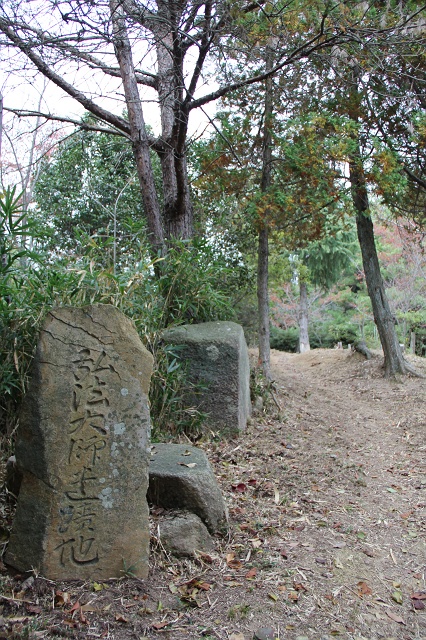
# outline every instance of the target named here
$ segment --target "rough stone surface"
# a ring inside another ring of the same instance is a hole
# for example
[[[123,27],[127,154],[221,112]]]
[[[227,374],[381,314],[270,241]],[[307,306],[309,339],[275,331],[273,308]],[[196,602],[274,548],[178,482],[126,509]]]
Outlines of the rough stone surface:
[[[177,556],[185,556],[189,557],[194,556],[197,551],[206,552],[214,549],[214,543],[206,527],[196,514],[188,512],[180,512],[178,514],[161,519],[159,526],[159,533],[161,542],[165,549]]]
[[[204,452],[195,447],[176,444],[166,444],[162,443],[152,445],[149,472],[149,487],[147,496],[150,503],[169,509],[183,509],[196,514],[205,524],[210,532],[214,533],[226,527],[227,523],[227,512],[223,498],[212,469]]]
[[[24,475],[5,562],[21,571],[36,569],[49,579],[105,579],[122,576],[123,566],[130,567],[135,575],[145,577],[148,571],[149,528],[147,500],[150,418],[147,398],[153,358],[142,345],[132,322],[111,305],[94,305],[82,309],[60,308],[49,313],[42,328],[33,367],[31,383],[21,415],[16,452],[17,462]]]
[[[206,414],[205,425],[212,429],[228,435],[234,435],[246,428],[247,419],[251,412],[249,381],[250,375],[248,352],[242,327],[234,322],[211,322],[195,325],[186,325],[168,330],[162,335],[165,343],[183,346],[178,356],[186,362],[188,381],[195,386],[194,390],[186,393],[186,403]]]

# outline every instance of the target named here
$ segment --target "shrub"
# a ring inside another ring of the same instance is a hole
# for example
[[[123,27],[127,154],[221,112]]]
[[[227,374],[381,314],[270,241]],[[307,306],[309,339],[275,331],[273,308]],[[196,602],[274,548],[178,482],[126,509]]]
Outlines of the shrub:
[[[184,369],[177,352],[161,346],[161,333],[167,327],[180,324],[233,318],[233,306],[228,293],[237,274],[228,269],[225,260],[204,241],[174,242],[165,257],[154,261],[148,261],[146,249],[137,237],[132,263],[123,264],[117,274],[112,267],[105,267],[105,245],[110,241],[94,237],[86,237],[83,243],[84,251],[81,255],[55,259],[17,247],[16,239],[26,223],[19,215],[19,197],[14,193],[2,199],[1,241],[2,267],[0,285],[0,433],[9,437],[15,428],[20,407],[27,385],[29,371],[41,322],[50,308],[61,305],[82,306],[97,303],[112,304],[133,319],[143,342],[154,355],[154,368],[150,396],[154,438],[160,432],[198,432],[203,415],[183,404]],[[21,222],[10,229],[10,221]],[[30,228],[25,226],[26,234],[30,233]]]
[[[299,335],[299,330],[295,327],[291,327],[288,329],[282,329],[272,326],[270,332],[270,344],[271,348],[276,349],[282,351],[292,352],[296,352],[297,350]]]

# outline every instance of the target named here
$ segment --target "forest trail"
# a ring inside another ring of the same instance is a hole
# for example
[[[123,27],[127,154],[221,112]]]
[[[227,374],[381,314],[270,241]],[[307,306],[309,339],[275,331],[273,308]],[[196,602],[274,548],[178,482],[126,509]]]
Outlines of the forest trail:
[[[272,351],[271,363],[281,409],[274,418],[261,420],[255,415],[247,436],[229,454],[225,479],[235,488],[227,494],[233,520],[240,524],[233,538],[240,558],[245,558],[252,540],[261,539],[256,557],[262,569],[255,574],[259,584],[263,580],[268,593],[261,606],[251,605],[255,620],[262,613],[262,623],[280,631],[279,638],[319,640],[335,638],[377,640],[426,640],[426,517],[426,383],[424,379],[409,377],[397,381],[383,379],[382,358],[377,352],[370,362],[359,354],[344,350],[318,349],[301,355]],[[425,372],[426,361],[408,356],[420,372]],[[249,640],[255,625],[241,624],[243,636]],[[243,534],[251,528],[249,540]],[[220,457],[216,466],[224,467]]]
[[[71,637],[76,638],[199,640],[251,640],[258,629],[268,626],[280,640],[426,640],[426,473],[426,380],[408,377],[392,382],[382,377],[382,357],[377,354],[369,361],[347,350],[315,350],[301,355],[273,351],[271,360],[280,411],[272,402],[268,412],[255,412],[246,433],[229,442],[215,435],[199,444],[209,457],[230,510],[229,535],[217,539],[214,553],[200,554],[196,560],[172,558],[161,547],[161,514],[152,513],[152,547],[150,576],[144,581],[125,579],[100,585],[87,583],[52,583],[39,576],[24,590],[22,575],[11,579],[3,567],[2,590],[8,597],[0,607],[0,637],[24,637],[33,638]],[[409,357],[419,371],[426,372],[426,360]]]

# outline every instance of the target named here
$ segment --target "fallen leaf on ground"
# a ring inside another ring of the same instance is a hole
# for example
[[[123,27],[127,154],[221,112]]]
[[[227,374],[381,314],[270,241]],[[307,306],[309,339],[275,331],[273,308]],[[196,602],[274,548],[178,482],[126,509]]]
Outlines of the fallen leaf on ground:
[[[361,582],[358,582],[358,592],[361,598],[364,595],[370,595],[372,594],[372,590],[371,589],[367,584],[367,583],[363,581],[359,581]]]
[[[151,625],[153,629],[158,630],[160,630],[164,628],[169,624],[167,621],[162,621],[164,622],[155,622]]]
[[[98,611],[97,607],[90,603],[88,603],[86,604],[81,606],[80,611],[87,612],[94,612]]]
[[[117,622],[128,623],[128,621],[124,616],[120,614],[116,614],[115,619]]]
[[[25,608],[28,613],[34,614],[38,614],[42,613],[43,610],[41,606],[31,604],[27,604],[26,603]]]
[[[213,557],[206,553],[200,553],[196,555],[199,559],[208,564],[213,564]]]
[[[55,606],[60,607],[61,607],[70,603],[70,596],[68,592],[58,591],[56,591],[54,600]]]
[[[245,640],[245,638],[243,634],[241,633],[233,633],[229,636],[229,640]]]
[[[426,607],[425,603],[426,597],[426,592],[416,592],[411,595],[412,604],[414,609],[417,610],[424,610]]]
[[[235,554],[233,553],[228,553],[226,557],[226,561],[229,568],[234,569],[238,569],[242,567],[242,565],[241,561],[235,558]]]
[[[256,567],[252,567],[245,576],[246,579],[252,579],[256,576],[257,572],[257,568]]]
[[[397,614],[396,614],[391,611],[386,611],[387,616],[396,622],[400,624],[404,624],[405,626],[405,622],[402,617]]]

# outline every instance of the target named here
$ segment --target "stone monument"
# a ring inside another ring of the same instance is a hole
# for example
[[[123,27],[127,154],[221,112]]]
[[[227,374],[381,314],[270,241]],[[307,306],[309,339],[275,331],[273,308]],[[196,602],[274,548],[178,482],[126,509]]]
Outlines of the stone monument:
[[[142,344],[132,322],[114,307],[107,305],[96,305],[83,308],[58,308],[49,313],[42,328],[33,367],[31,381],[21,414],[16,451],[17,462],[24,475],[5,562],[21,571],[35,569],[49,579],[90,579],[99,580],[122,576],[124,571],[139,577],[146,577],[148,570],[149,536],[149,517],[146,496],[148,481],[150,418],[147,398],[152,368],[152,357]]]
[[[217,321],[212,322],[181,326],[164,331],[163,338],[165,343],[180,346],[179,357],[185,364],[189,384],[185,397],[188,406],[193,406],[206,415],[205,424],[211,429],[230,436],[236,435],[246,428],[247,420],[251,413],[250,390],[250,372],[248,351],[242,327],[234,322]]]

